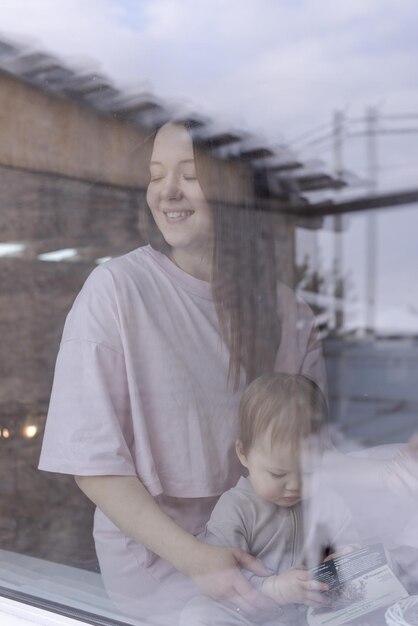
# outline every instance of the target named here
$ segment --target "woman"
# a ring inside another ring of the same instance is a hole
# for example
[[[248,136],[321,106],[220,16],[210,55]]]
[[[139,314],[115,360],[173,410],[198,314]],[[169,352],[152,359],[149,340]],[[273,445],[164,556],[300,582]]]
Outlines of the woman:
[[[230,165],[217,163],[194,148],[189,130],[183,124],[164,125],[156,134],[151,157],[146,219],[150,244],[95,269],[80,292],[68,317],[59,351],[41,459],[40,469],[74,474],[79,487],[97,506],[93,533],[106,591],[125,613],[157,623],[173,624],[184,602],[199,591],[214,598],[225,600],[244,611],[272,610],[273,603],[250,586],[238,568],[244,567],[262,575],[267,573],[258,561],[240,550],[204,545],[198,538],[220,494],[236,483],[241,471],[234,452],[236,410],[243,386],[264,371],[278,370],[306,374],[324,388],[323,361],[311,311],[277,280],[272,233],[254,206],[243,169],[239,186],[228,172]]]
[[[41,469],[75,474],[78,485],[96,505],[95,540],[104,581],[109,593],[128,613],[149,616],[164,604],[163,612],[175,610],[199,588],[209,595],[230,600],[239,608],[271,607],[271,603],[250,588],[237,566],[265,572],[260,564],[244,553],[204,545],[195,538],[201,532],[219,495],[235,483],[241,470],[233,452],[236,408],[245,382],[274,367],[293,372],[301,371],[323,384],[323,362],[309,309],[296,301],[291,291],[282,285],[278,289],[271,230],[263,225],[262,215],[253,209],[249,186],[243,174],[238,189],[226,163],[218,163],[195,150],[188,129],[182,124],[166,124],[156,135],[152,152],[147,200],[149,208],[147,228],[151,244],[97,268],[86,282],[68,317],[59,353],[40,465]]]

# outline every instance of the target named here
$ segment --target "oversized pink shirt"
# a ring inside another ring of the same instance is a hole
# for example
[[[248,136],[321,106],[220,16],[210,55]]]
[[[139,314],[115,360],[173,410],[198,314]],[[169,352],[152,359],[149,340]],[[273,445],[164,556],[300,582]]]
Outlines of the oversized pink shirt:
[[[227,385],[229,351],[220,338],[219,326],[209,283],[197,279],[181,270],[164,255],[146,245],[96,268],[87,280],[68,315],[57,360],[53,387],[39,467],[44,470],[79,475],[115,475],[138,476],[165,511],[186,529],[197,534],[202,530],[219,495],[236,483],[242,471],[234,450],[238,402],[244,385],[235,394]],[[281,283],[278,290],[278,314],[281,325],[281,344],[277,355],[276,370],[304,374],[324,386],[324,364],[311,310]],[[95,538],[100,540],[101,530],[119,532],[99,511],[95,519]]]

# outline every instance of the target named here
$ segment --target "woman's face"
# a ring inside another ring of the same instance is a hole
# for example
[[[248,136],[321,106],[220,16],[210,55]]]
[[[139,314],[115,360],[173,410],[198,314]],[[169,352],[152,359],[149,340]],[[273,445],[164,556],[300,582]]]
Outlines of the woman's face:
[[[151,176],[147,191],[147,202],[156,223],[165,240],[171,247],[174,253],[198,256],[211,245],[213,228],[211,210],[204,196],[198,180],[196,174],[192,141],[190,135],[182,125],[165,124],[158,132],[154,142],[150,166],[150,172]]]

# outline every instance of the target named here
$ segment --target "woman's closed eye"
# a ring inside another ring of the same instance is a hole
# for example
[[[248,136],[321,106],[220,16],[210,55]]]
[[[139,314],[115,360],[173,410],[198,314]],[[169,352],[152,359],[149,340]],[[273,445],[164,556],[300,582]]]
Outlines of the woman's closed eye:
[[[151,174],[150,178],[150,182],[156,182],[160,181],[164,179],[164,174],[162,173]],[[182,176],[184,181],[196,181],[198,177],[194,174],[183,174]]]
[[[151,167],[149,172],[150,178],[150,182],[154,182],[163,179],[165,175],[163,168],[154,166],[152,167]]]

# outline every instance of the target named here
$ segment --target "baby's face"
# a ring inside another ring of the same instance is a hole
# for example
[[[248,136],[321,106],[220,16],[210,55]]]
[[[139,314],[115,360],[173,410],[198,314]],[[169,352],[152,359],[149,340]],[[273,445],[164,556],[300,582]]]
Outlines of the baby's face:
[[[309,495],[309,484],[319,457],[310,451],[301,452],[300,448],[293,448],[288,444],[279,443],[272,445],[268,435],[257,440],[246,455],[240,450],[240,442],[237,442],[237,453],[242,464],[248,469],[250,481],[255,492],[263,499],[283,507],[290,507]]]

